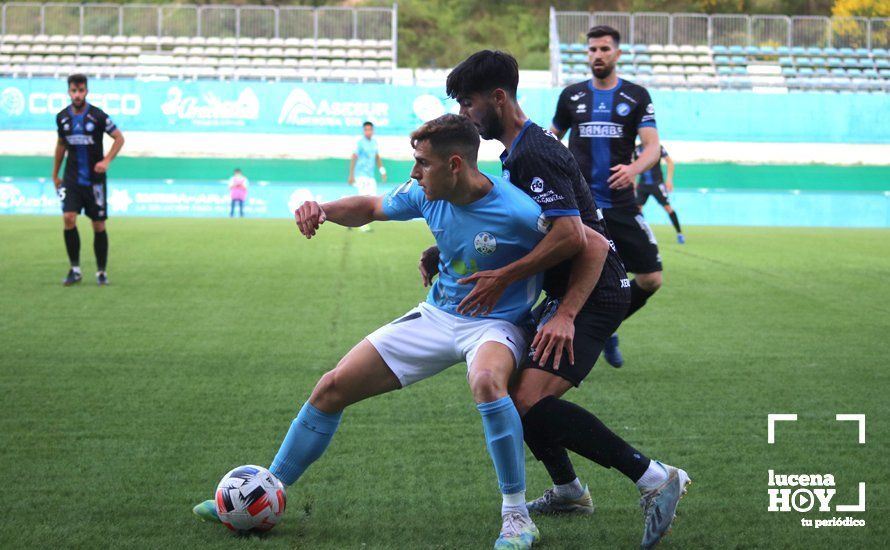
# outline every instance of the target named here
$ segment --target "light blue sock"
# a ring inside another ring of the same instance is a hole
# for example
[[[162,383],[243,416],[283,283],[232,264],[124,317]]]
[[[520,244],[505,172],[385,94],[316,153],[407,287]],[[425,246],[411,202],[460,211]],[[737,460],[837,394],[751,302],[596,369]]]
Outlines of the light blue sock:
[[[294,484],[308,467],[324,453],[340,423],[342,412],[332,413],[324,413],[313,406],[307,401],[301,409],[298,415],[293,421],[269,470],[274,475],[287,486]]]
[[[522,423],[519,415],[512,401],[508,395],[498,400],[492,402],[477,404],[477,408],[481,415],[488,451],[493,461],[497,475],[501,494],[508,495],[525,491],[525,468]]]

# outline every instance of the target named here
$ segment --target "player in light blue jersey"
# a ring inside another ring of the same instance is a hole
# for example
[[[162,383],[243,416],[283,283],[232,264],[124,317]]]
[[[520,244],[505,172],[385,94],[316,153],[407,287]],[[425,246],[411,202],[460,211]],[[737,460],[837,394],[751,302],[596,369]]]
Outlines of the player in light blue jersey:
[[[355,186],[359,195],[368,196],[373,196],[377,194],[377,184],[375,172],[379,172],[384,183],[388,177],[380,155],[378,143],[374,137],[374,126],[372,122],[366,120],[363,124],[363,137],[359,139],[351,158],[348,183]],[[365,231],[369,231],[371,226],[367,225],[361,228]]]
[[[425,219],[440,249],[440,277],[424,302],[397,319],[375,331],[352,348],[333,370],[322,376],[292,424],[269,470],[286,486],[292,485],[324,452],[337,429],[344,409],[356,402],[416,383],[464,360],[468,366],[468,380],[482,420],[487,448],[494,464],[502,499],[502,528],[494,546],[498,549],[528,549],[540,536],[525,504],[525,464],[521,418],[507,392],[509,379],[521,361],[527,346],[527,332],[521,325],[529,321],[529,311],[542,289],[540,275],[511,284],[487,316],[473,317],[456,314],[456,308],[472,287],[457,282],[468,273],[499,268],[527,255],[545,235],[539,205],[506,180],[479,172],[476,163],[480,136],[470,119],[450,114],[428,122],[412,134],[415,161],[410,180],[383,197],[353,196],[320,205],[312,200],[300,206],[294,214],[301,233],[311,239],[325,221],[355,228],[373,221]],[[213,500],[197,505],[195,512],[205,520],[216,516]],[[430,547],[448,546],[447,540],[429,540]]]

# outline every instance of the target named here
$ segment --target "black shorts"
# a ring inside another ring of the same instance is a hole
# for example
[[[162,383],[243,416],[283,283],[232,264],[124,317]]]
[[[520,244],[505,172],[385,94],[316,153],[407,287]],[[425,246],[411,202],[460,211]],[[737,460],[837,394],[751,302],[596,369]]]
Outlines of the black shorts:
[[[89,186],[65,183],[59,190],[63,212],[70,212],[81,213],[81,211],[93,221],[103,221],[107,219],[106,187],[106,183],[94,184]]]
[[[558,370],[553,370],[553,357],[549,359],[545,365],[541,365],[533,360],[534,350],[529,348],[528,358],[520,368],[534,368],[546,371],[565,379],[577,387],[591,371],[609,338],[615,333],[626,315],[627,308],[608,309],[596,308],[585,305],[577,315],[574,324],[575,331],[573,343],[574,365],[570,364],[567,351],[563,352]],[[548,298],[533,311],[538,330],[550,319],[558,307],[560,300]]]
[[[654,234],[637,207],[632,206],[628,208],[611,208],[602,210],[609,234],[614,242],[617,252],[629,273],[642,274],[662,271],[661,259]]]
[[[661,206],[665,206],[669,204],[666,187],[664,183],[659,184],[641,184],[636,187],[636,197],[637,205],[641,207],[645,204],[651,195]]]

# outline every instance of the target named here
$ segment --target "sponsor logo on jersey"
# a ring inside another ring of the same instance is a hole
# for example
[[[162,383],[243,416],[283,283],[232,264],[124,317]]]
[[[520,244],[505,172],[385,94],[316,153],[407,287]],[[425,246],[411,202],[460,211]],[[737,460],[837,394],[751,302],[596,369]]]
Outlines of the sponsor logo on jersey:
[[[586,95],[586,94],[587,93],[582,91],[570,96],[570,100],[575,102]]]
[[[622,124],[602,121],[594,121],[579,124],[579,133],[580,137],[594,138],[594,137],[617,138],[621,138],[624,136]]]
[[[582,114],[587,112],[587,104],[583,103],[579,103],[576,108],[576,114]]]
[[[497,245],[496,238],[490,233],[482,231],[476,234],[474,241],[474,247],[477,252],[483,255],[489,255],[495,252]]]
[[[616,108],[616,113],[620,116],[626,116],[631,111],[630,106],[626,103],[622,103],[617,104],[619,105]]]
[[[625,279],[620,279],[620,288],[630,288],[630,283],[629,279],[623,278]]]
[[[634,98],[623,92],[619,92],[619,95],[634,104],[638,103]]]
[[[544,189],[544,180],[539,177],[534,177],[531,182],[530,189],[535,193],[541,193]]]
[[[504,169],[502,173],[502,178],[508,181],[509,181],[511,176],[510,171],[506,169]]]
[[[609,112],[609,110],[604,102],[600,102],[598,106],[595,108],[594,112],[600,113],[604,113]]]
[[[66,139],[69,144],[77,146],[84,145],[94,145],[93,135],[77,134],[75,135],[70,135],[66,136]]]

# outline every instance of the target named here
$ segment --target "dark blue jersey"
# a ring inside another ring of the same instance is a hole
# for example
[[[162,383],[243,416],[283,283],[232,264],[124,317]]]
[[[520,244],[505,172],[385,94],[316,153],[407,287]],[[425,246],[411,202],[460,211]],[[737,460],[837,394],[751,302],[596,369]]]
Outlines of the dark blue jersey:
[[[560,131],[570,130],[569,147],[590,187],[597,204],[602,208],[632,207],[636,204],[633,186],[618,190],[609,189],[608,178],[612,175],[611,167],[620,164],[630,164],[639,128],[656,126],[653,103],[646,89],[634,83],[619,79],[617,85],[609,90],[596,90],[590,80],[574,84],[565,88],[560,95],[553,120],[553,126]]]
[[[501,155],[503,177],[530,196],[541,208],[543,218],[548,219],[566,216],[579,216],[584,224],[603,235],[611,243],[602,215],[592,197],[586,182],[570,152],[549,132],[528,120],[522,130],[511,145],[510,149]],[[624,266],[614,248],[610,247],[599,281],[586,302],[592,307],[615,309],[626,308],[629,298],[629,284]],[[547,270],[544,279],[544,289],[550,297],[562,298],[567,290],[572,264],[571,258]]]
[[[117,128],[105,112],[87,103],[85,109],[79,114],[74,113],[73,107],[69,106],[57,114],[56,119],[58,137],[67,144],[67,157],[63,179],[65,185],[77,184],[87,186],[94,184],[102,184],[106,182],[106,173],[96,173],[94,169],[95,165],[104,158],[103,139],[103,133],[112,134]]]
[[[651,168],[640,174],[638,181],[638,185],[659,185],[664,183],[664,178],[660,160],[669,156],[665,148],[661,145],[660,150],[660,159]],[[637,160],[642,152],[643,148],[641,144],[635,148],[633,156],[633,161]]]

